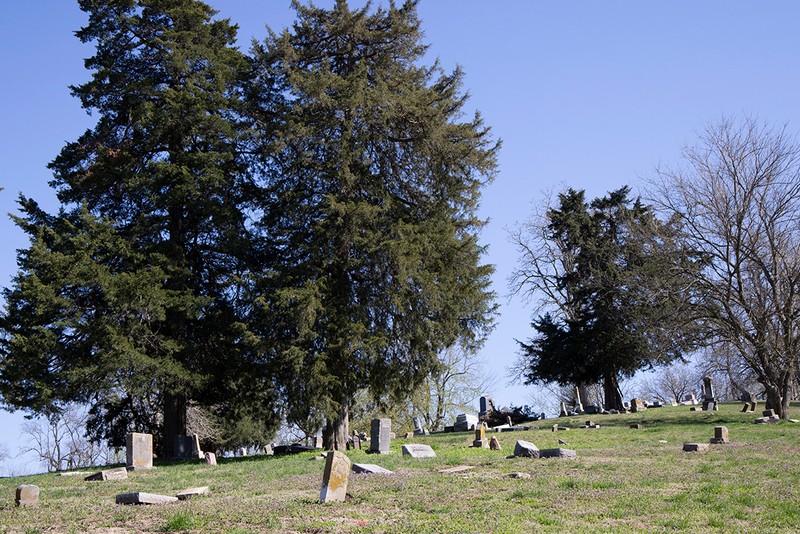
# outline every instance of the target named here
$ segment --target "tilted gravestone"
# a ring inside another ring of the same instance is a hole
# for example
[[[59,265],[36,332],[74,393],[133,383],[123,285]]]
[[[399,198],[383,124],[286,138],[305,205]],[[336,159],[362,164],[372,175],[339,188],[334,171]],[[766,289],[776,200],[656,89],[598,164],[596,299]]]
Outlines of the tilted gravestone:
[[[351,463],[348,457],[342,451],[331,451],[327,454],[326,463],[320,495],[319,503],[334,502],[344,502],[346,497],[346,493],[349,474],[351,469]]]
[[[370,435],[370,452],[372,453],[385,454],[390,453],[391,431],[391,419],[387,418],[381,418],[371,420]]]
[[[538,448],[532,443],[524,440],[517,440],[514,450],[514,456],[518,457],[539,458],[540,452]]]
[[[145,433],[129,433],[126,437],[126,466],[128,470],[149,469],[153,469],[153,435]]]
[[[15,504],[17,506],[26,506],[38,504],[39,500],[40,489],[37,485],[29,484],[24,484],[17,487],[16,491]]]

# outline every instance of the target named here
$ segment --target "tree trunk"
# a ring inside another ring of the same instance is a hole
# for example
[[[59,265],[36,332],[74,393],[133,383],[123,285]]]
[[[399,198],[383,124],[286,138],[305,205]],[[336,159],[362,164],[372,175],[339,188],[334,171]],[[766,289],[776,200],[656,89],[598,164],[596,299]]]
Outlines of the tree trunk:
[[[182,394],[163,393],[164,425],[161,447],[162,459],[170,459],[176,457],[175,440],[177,436],[186,434],[187,410],[186,396]]]
[[[606,372],[604,378],[603,382],[605,405],[606,409],[610,410],[613,409],[620,411],[624,410],[621,392],[619,386],[618,380],[616,372]]]
[[[339,408],[339,412],[334,419],[328,417],[322,434],[323,440],[323,448],[326,450],[346,450],[347,442],[349,431],[349,407],[347,403],[342,403]]]

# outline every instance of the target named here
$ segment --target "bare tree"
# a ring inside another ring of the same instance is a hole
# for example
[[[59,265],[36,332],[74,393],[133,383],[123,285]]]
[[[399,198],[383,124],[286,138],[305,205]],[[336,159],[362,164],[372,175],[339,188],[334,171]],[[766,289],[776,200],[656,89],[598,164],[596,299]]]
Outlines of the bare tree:
[[[21,448],[21,454],[32,452],[36,454],[48,472],[73,469],[110,462],[118,458],[118,453],[98,443],[90,441],[86,436],[87,411],[82,406],[70,404],[61,412],[52,414],[47,418],[39,418],[26,421],[21,428],[28,438],[27,445]]]
[[[767,404],[784,418],[788,418],[789,392],[797,373],[800,350],[800,207],[800,147],[784,128],[775,128],[748,117],[740,123],[725,119],[708,127],[697,145],[684,150],[685,166],[677,169],[659,169],[652,200],[670,215],[678,215],[683,223],[683,240],[705,259],[705,268],[693,276],[702,297],[697,303],[711,344],[723,344],[736,352],[753,372],[766,391]]]
[[[695,392],[702,373],[699,373],[687,364],[682,362],[678,362],[668,367],[662,369],[656,374],[650,378],[643,380],[640,390],[641,395],[647,397],[651,397],[665,403],[670,403],[673,399],[679,402],[687,395]]]

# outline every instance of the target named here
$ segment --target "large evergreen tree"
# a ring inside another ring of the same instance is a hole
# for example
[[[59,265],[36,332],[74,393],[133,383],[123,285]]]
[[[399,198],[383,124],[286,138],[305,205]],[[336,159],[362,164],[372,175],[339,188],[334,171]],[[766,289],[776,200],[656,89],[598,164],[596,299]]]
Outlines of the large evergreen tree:
[[[50,165],[62,210],[56,215],[47,215],[31,199],[21,199],[23,214],[17,222],[31,236],[31,246],[19,255],[20,273],[5,294],[8,308],[1,320],[4,335],[0,365],[0,390],[7,405],[39,412],[53,411],[68,400],[92,403],[95,435],[119,444],[127,430],[156,431],[162,454],[171,457],[175,435],[185,433],[187,402],[195,401],[230,419],[256,419],[267,425],[272,388],[265,365],[243,323],[247,308],[240,299],[242,282],[248,275],[252,237],[246,220],[248,181],[239,148],[242,144],[239,103],[250,62],[234,46],[236,28],[226,20],[213,20],[214,11],[202,2],[191,0],[79,0],[90,20],[76,35],[84,42],[96,44],[96,54],[85,62],[92,80],[71,89],[86,109],[99,117],[96,126],[66,146]],[[246,393],[248,403],[235,402]]]
[[[695,328],[689,308],[691,287],[684,273],[696,269],[696,264],[678,242],[674,223],[662,223],[655,218],[651,208],[628,198],[629,188],[623,187],[591,202],[586,202],[584,192],[570,189],[558,196],[559,204],[546,212],[547,224],[540,235],[553,245],[547,249],[558,252],[546,261],[540,257],[526,258],[539,264],[533,267],[525,265],[515,274],[523,287],[530,283],[549,284],[547,293],[552,301],[551,311],[537,317],[532,325],[537,334],[528,344],[520,342],[522,371],[526,383],[555,381],[563,385],[603,382],[606,408],[623,409],[618,379],[632,376],[638,370],[673,361],[693,346]],[[525,250],[543,250],[528,245]],[[545,265],[559,267],[550,271]]]
[[[359,388],[369,388],[376,398],[399,398],[415,387],[437,364],[437,353],[456,342],[478,343],[491,323],[493,304],[488,288],[491,266],[482,265],[478,233],[483,223],[476,215],[481,186],[494,176],[496,144],[479,116],[463,121],[462,71],[446,74],[438,65],[420,66],[424,51],[414,1],[386,8],[350,10],[344,0],[339,0],[331,10],[295,4],[299,19],[290,30],[272,37],[254,51],[260,70],[260,91],[253,95],[261,113],[264,178],[263,227],[270,246],[262,286],[265,334],[278,343],[291,419],[304,420],[314,413],[322,413],[327,421],[323,435],[326,448],[344,447],[350,402]]]

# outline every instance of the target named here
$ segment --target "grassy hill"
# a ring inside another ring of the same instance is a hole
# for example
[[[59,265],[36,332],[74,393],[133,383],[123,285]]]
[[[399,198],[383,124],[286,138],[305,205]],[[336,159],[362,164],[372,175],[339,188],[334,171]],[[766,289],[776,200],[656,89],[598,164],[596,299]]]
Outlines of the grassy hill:
[[[84,482],[83,478],[45,474],[0,480],[0,532],[225,532],[621,532],[638,530],[712,532],[800,532],[800,424],[753,425],[760,413],[739,414],[740,405],[729,404],[714,412],[690,412],[687,407],[666,407],[635,414],[569,417],[542,421],[538,430],[495,434],[503,446],[502,452],[471,448],[473,433],[443,434],[392,441],[392,455],[369,455],[361,451],[347,452],[352,462],[378,464],[396,472],[393,476],[351,474],[346,503],[318,505],[324,461],[313,461],[314,453],[286,456],[222,459],[216,468],[202,463],[158,464],[155,470],[130,472],[127,481]],[[158,506],[116,506],[115,494],[139,491],[169,495],[193,486],[210,486],[211,493],[193,500]],[[541,449],[556,447],[559,437],[578,453],[578,459],[509,459],[517,439],[531,441]],[[683,442],[708,443],[717,425],[728,426],[731,442],[704,452],[682,452]],[[14,507],[15,490],[19,484],[37,484],[41,489],[39,506]],[[437,458],[416,460],[401,456],[400,447],[409,442],[428,443],[437,453]],[[453,475],[439,471],[459,464],[475,467]],[[590,418],[602,427],[594,430],[577,428]],[[550,429],[554,423],[572,428],[555,434]],[[800,419],[800,407],[793,405],[791,416]],[[510,473],[525,473],[531,478],[509,478]],[[643,423],[644,429],[629,429],[631,423]]]

